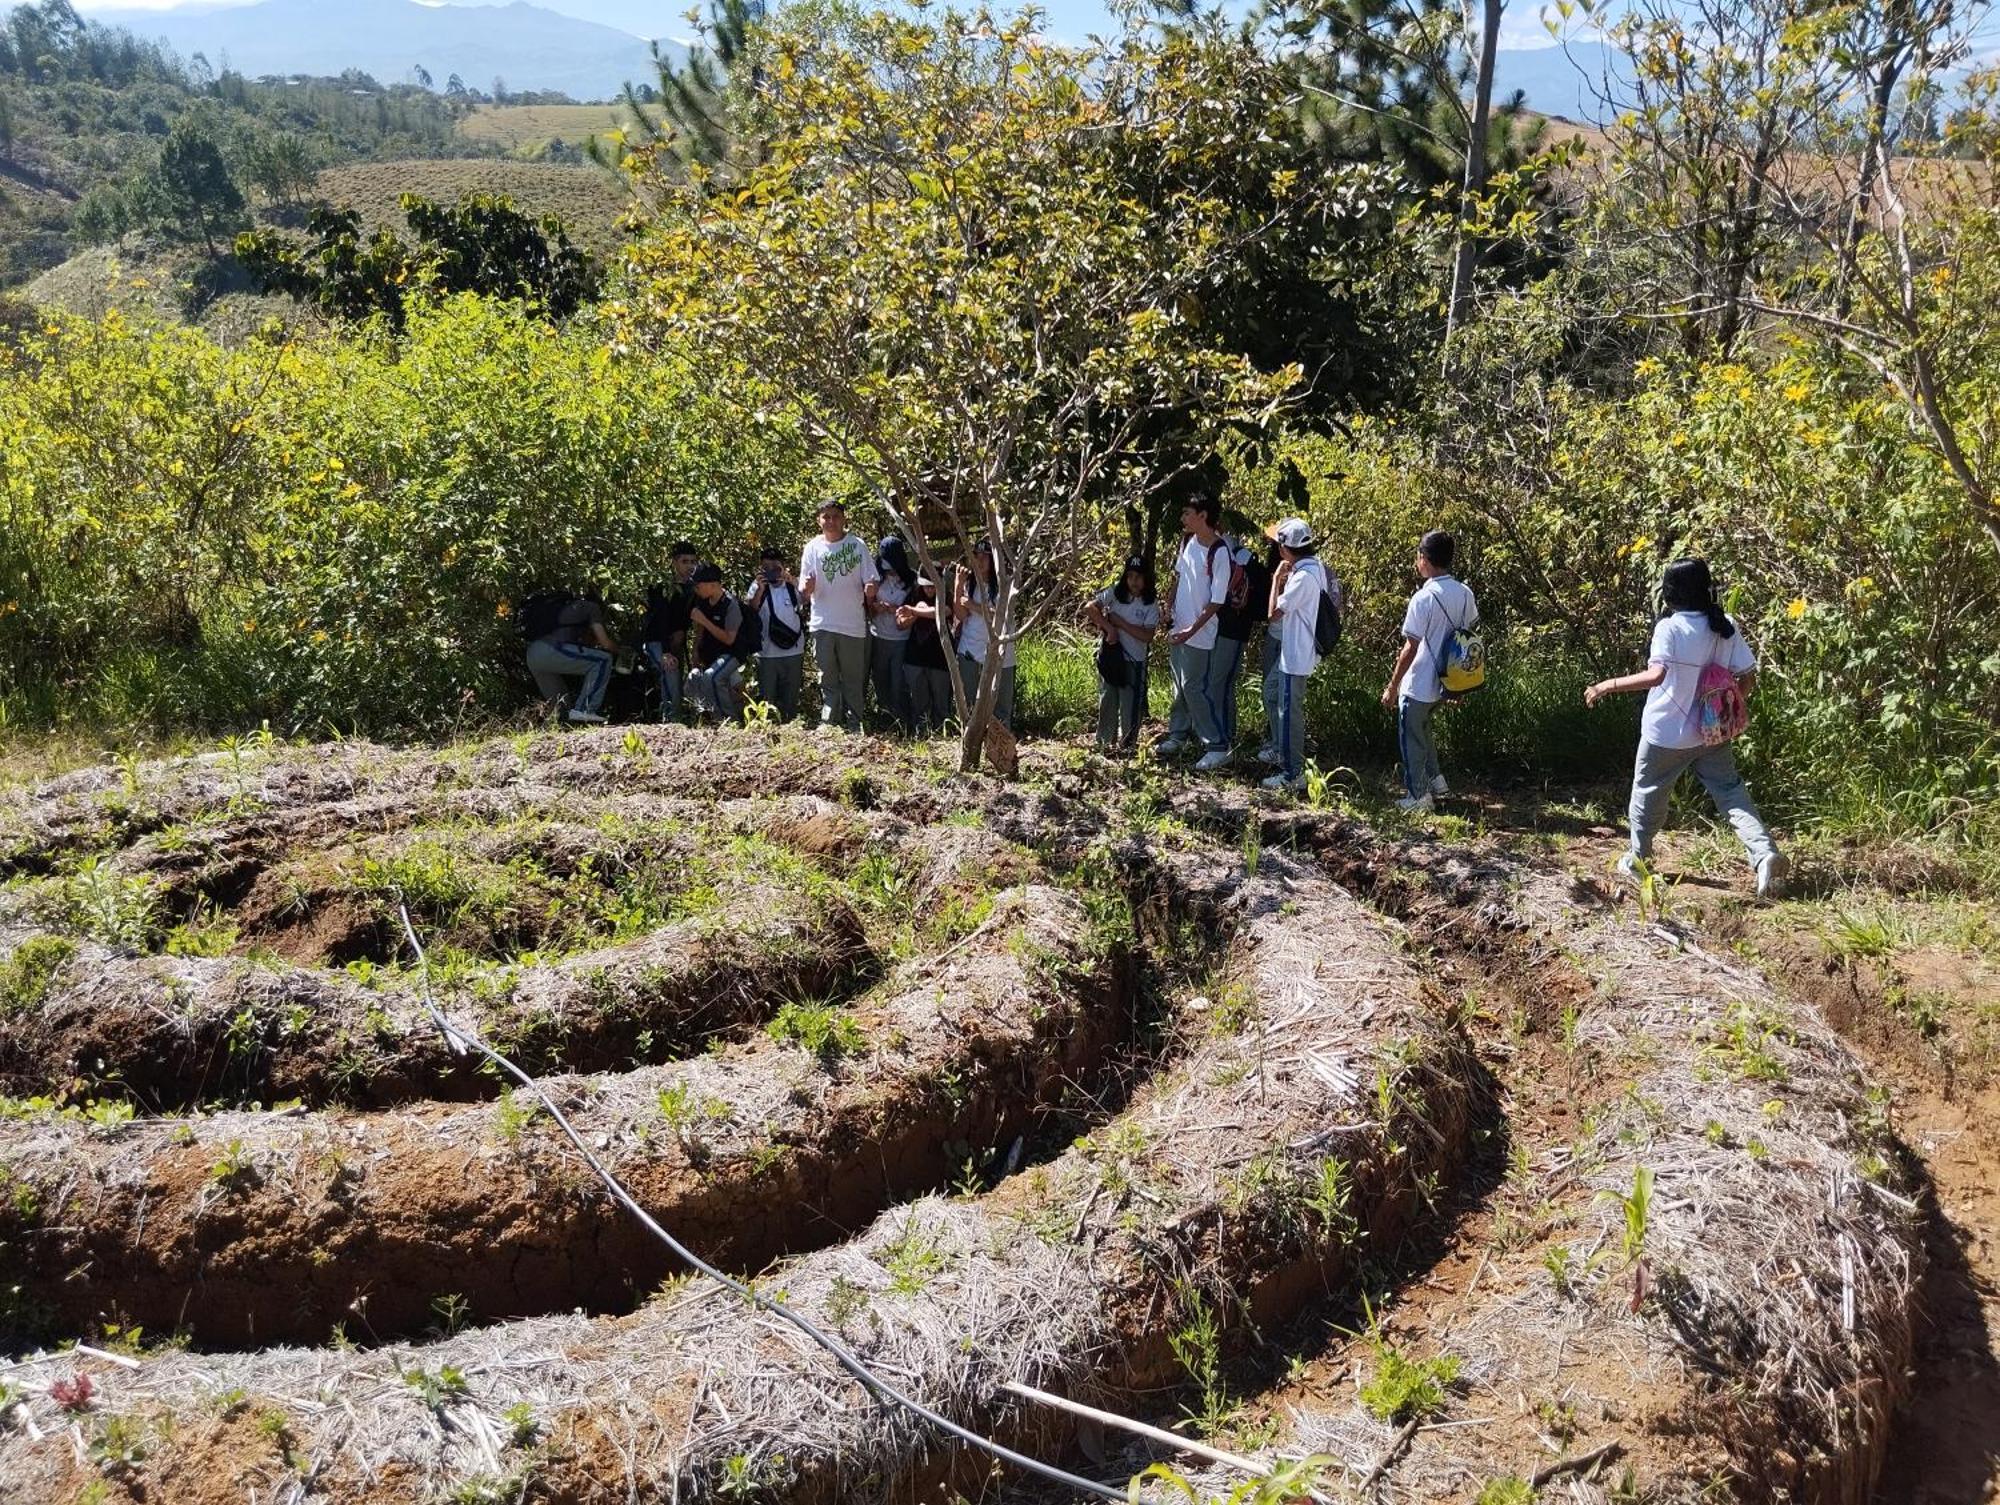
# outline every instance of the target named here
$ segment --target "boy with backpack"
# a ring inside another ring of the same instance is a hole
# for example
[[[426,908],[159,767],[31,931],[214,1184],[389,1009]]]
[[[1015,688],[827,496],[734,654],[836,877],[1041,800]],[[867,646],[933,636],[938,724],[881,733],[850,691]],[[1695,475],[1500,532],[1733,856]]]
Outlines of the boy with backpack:
[[[1308,521],[1293,516],[1276,524],[1270,532],[1280,554],[1268,596],[1268,631],[1279,646],[1275,666],[1277,716],[1270,732],[1278,753],[1279,771],[1263,780],[1262,787],[1271,791],[1296,790],[1304,787],[1305,694],[1308,681],[1321,656],[1333,646],[1340,634],[1339,606],[1334,585],[1317,555],[1317,544]]]
[[[1205,750],[1195,766],[1198,771],[1218,770],[1229,762],[1228,720],[1221,705],[1227,659],[1216,654],[1219,630],[1216,618],[1229,595],[1232,573],[1230,550],[1218,529],[1219,502],[1206,496],[1191,499],[1183,508],[1181,522],[1186,536],[1177,558],[1170,610],[1169,662],[1176,693],[1170,713],[1168,735],[1157,747],[1163,756],[1179,753],[1194,736]]]
[[[1649,861],[1675,783],[1691,767],[1738,836],[1755,871],[1755,890],[1759,898],[1778,897],[1789,868],[1772,839],[1737,768],[1729,745],[1747,726],[1747,695],[1756,678],[1756,661],[1734,621],[1717,603],[1707,562],[1690,556],[1669,564],[1661,583],[1665,612],[1654,628],[1646,671],[1596,682],[1585,690],[1585,703],[1593,708],[1608,695],[1647,691],[1629,806],[1630,848],[1619,860],[1618,872],[1631,878],[1641,862]]]
[[[1414,565],[1424,582],[1411,598],[1401,629],[1403,642],[1380,702],[1398,713],[1399,747],[1406,793],[1396,804],[1405,812],[1425,812],[1434,808],[1435,799],[1450,792],[1438,764],[1432,716],[1447,697],[1446,670],[1468,656],[1475,642],[1469,631],[1478,621],[1478,607],[1472,591],[1453,576],[1456,547],[1452,534],[1435,530],[1422,535]],[[1479,676],[1483,680],[1483,648]]]
[[[743,707],[742,687],[744,662],[758,647],[756,619],[746,614],[738,600],[725,591],[719,566],[704,563],[693,574],[695,599],[690,612],[691,655],[695,668],[686,681],[689,695],[703,713],[732,722],[740,719]]]
[[[1229,533],[1222,537],[1229,564],[1229,582],[1223,603],[1216,614],[1217,640],[1215,651],[1220,682],[1219,704],[1223,716],[1225,745],[1233,749],[1238,737],[1237,684],[1250,639],[1265,621],[1271,598],[1272,571],[1248,546]]]
[[[743,609],[759,624],[761,643],[757,661],[758,699],[772,707],[780,724],[797,719],[802,689],[806,631],[803,601],[791,571],[785,566],[783,556],[776,548],[767,546],[761,552],[759,573],[742,598]]]
[[[562,592],[538,592],[523,601],[518,619],[523,636],[527,637],[526,663],[541,696],[553,706],[566,708],[566,719],[573,724],[603,724],[607,718],[599,712],[619,647],[605,629],[601,598],[593,588],[581,596]],[[582,681],[572,699],[569,680]]]

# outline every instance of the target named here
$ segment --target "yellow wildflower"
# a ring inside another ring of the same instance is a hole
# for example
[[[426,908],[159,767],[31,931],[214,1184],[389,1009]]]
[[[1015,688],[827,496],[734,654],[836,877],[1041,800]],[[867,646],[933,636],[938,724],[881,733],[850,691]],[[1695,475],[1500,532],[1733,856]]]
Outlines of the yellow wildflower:
[[[1786,613],[1789,619],[1796,621],[1802,619],[1808,610],[1808,603],[1803,597],[1793,598],[1786,608]]]

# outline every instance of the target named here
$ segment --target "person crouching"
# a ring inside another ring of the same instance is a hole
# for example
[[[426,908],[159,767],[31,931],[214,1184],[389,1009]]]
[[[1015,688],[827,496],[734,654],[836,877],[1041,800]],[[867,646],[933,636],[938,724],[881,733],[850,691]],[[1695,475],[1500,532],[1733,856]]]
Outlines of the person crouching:
[[[691,654],[695,668],[687,680],[687,690],[701,713],[721,721],[739,722],[743,707],[743,666],[736,649],[745,619],[741,603],[724,589],[720,568],[712,564],[702,564],[692,576],[695,599],[690,612]]]

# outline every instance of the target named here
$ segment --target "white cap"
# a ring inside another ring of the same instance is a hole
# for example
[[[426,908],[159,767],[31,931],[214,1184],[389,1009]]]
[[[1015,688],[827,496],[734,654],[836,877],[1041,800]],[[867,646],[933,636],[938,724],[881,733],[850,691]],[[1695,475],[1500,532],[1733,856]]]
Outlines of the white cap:
[[[1269,531],[1268,536],[1281,546],[1295,550],[1311,547],[1315,542],[1311,526],[1306,520],[1296,517],[1288,517],[1275,524]]]

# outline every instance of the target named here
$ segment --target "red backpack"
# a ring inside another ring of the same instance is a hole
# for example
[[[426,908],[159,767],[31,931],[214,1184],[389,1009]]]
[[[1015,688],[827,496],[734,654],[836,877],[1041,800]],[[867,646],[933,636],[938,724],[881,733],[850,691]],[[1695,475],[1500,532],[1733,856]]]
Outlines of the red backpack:
[[[1732,741],[1746,729],[1748,718],[1747,703],[1735,676],[1715,657],[1703,666],[1697,682],[1695,701],[1695,718],[1702,741],[1707,746],[1722,746]]]

